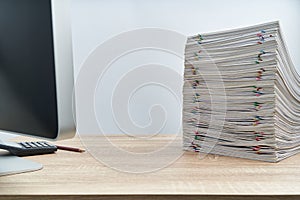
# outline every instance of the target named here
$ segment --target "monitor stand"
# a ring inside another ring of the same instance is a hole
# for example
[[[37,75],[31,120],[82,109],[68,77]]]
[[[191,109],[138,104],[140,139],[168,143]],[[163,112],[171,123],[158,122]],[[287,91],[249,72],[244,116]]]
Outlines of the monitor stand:
[[[43,168],[42,164],[38,163],[28,160],[15,156],[12,155],[8,152],[4,151],[0,151],[0,176],[8,175],[13,174],[21,173],[25,172],[29,172],[39,170]]]

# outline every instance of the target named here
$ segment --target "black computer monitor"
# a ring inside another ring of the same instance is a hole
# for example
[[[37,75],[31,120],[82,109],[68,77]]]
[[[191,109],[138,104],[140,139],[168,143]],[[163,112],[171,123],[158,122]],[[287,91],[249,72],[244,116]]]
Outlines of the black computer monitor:
[[[74,134],[74,123],[72,111],[73,73],[71,36],[70,13],[70,0],[0,0],[0,132],[19,134],[23,134],[50,139],[72,138]]]

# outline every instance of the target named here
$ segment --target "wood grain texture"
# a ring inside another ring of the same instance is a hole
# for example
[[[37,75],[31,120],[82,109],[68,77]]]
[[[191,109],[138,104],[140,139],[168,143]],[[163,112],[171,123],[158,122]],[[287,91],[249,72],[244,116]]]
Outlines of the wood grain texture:
[[[82,195],[92,195],[91,198],[98,195],[105,197],[112,194],[116,198],[120,195],[143,195],[147,194],[156,195],[189,195],[191,199],[193,195],[201,195],[210,198],[210,195],[228,195],[265,195],[264,197],[268,199],[271,195],[300,195],[300,154],[294,156],[278,163],[271,163],[228,157],[209,155],[202,159],[195,153],[185,152],[178,160],[168,167],[152,173],[137,174],[133,174],[121,172],[111,169],[93,158],[88,152],[82,153],[78,153],[63,151],[58,151],[56,154],[28,157],[28,159],[42,163],[44,167],[42,170],[34,172],[0,177],[0,199],[8,199],[24,195],[24,199],[28,198],[46,196],[49,200],[51,195],[69,197],[73,199]],[[84,148],[77,136],[76,138],[69,140],[57,142],[57,144]],[[124,138],[115,136],[110,139],[127,147],[134,148],[130,140],[124,140]],[[91,145],[96,138],[90,137]],[[24,137],[18,140],[25,141]],[[160,141],[168,139],[164,137]],[[288,196],[291,198],[297,198],[294,196]],[[281,199],[281,197],[277,196],[276,198]]]

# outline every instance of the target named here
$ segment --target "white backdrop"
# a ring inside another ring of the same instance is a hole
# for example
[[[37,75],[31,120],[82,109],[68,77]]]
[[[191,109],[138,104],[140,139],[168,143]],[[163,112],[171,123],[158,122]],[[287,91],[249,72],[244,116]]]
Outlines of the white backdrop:
[[[223,30],[279,20],[292,60],[300,73],[300,1],[296,0],[254,0],[250,1],[246,0],[212,0],[208,1],[200,0],[153,0],[149,1],[135,0],[73,0],[72,5],[72,22],[75,76],[78,76],[79,71],[83,63],[90,53],[100,44],[112,37],[123,32],[139,28],[152,27],[162,28],[176,31],[182,34],[187,35]],[[165,133],[173,133],[172,127],[177,127],[180,122],[181,113],[176,102],[173,97],[160,88],[155,86],[146,88],[136,95],[128,109],[135,123],[142,126],[152,123],[148,111],[152,104],[160,104],[169,105],[165,108],[168,118],[168,125],[161,131]],[[183,73],[183,60],[161,56],[160,58],[162,63],[168,63],[171,68],[179,73]],[[104,113],[101,119],[108,125],[107,132],[112,133],[121,133],[121,131],[113,122],[113,120],[108,113]],[[119,73],[112,73],[112,79],[116,79]],[[111,86],[108,83],[107,90],[112,90]],[[179,86],[177,91],[182,91]],[[184,47],[184,43],[182,43],[182,50]]]

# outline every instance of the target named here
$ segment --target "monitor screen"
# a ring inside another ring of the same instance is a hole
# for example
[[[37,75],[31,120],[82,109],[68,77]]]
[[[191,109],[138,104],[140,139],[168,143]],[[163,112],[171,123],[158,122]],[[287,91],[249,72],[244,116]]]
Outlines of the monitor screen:
[[[0,130],[17,133],[21,133],[50,138],[55,138],[57,133],[58,126],[57,111],[56,88],[54,58],[53,36],[52,25],[51,0],[0,0]]]

